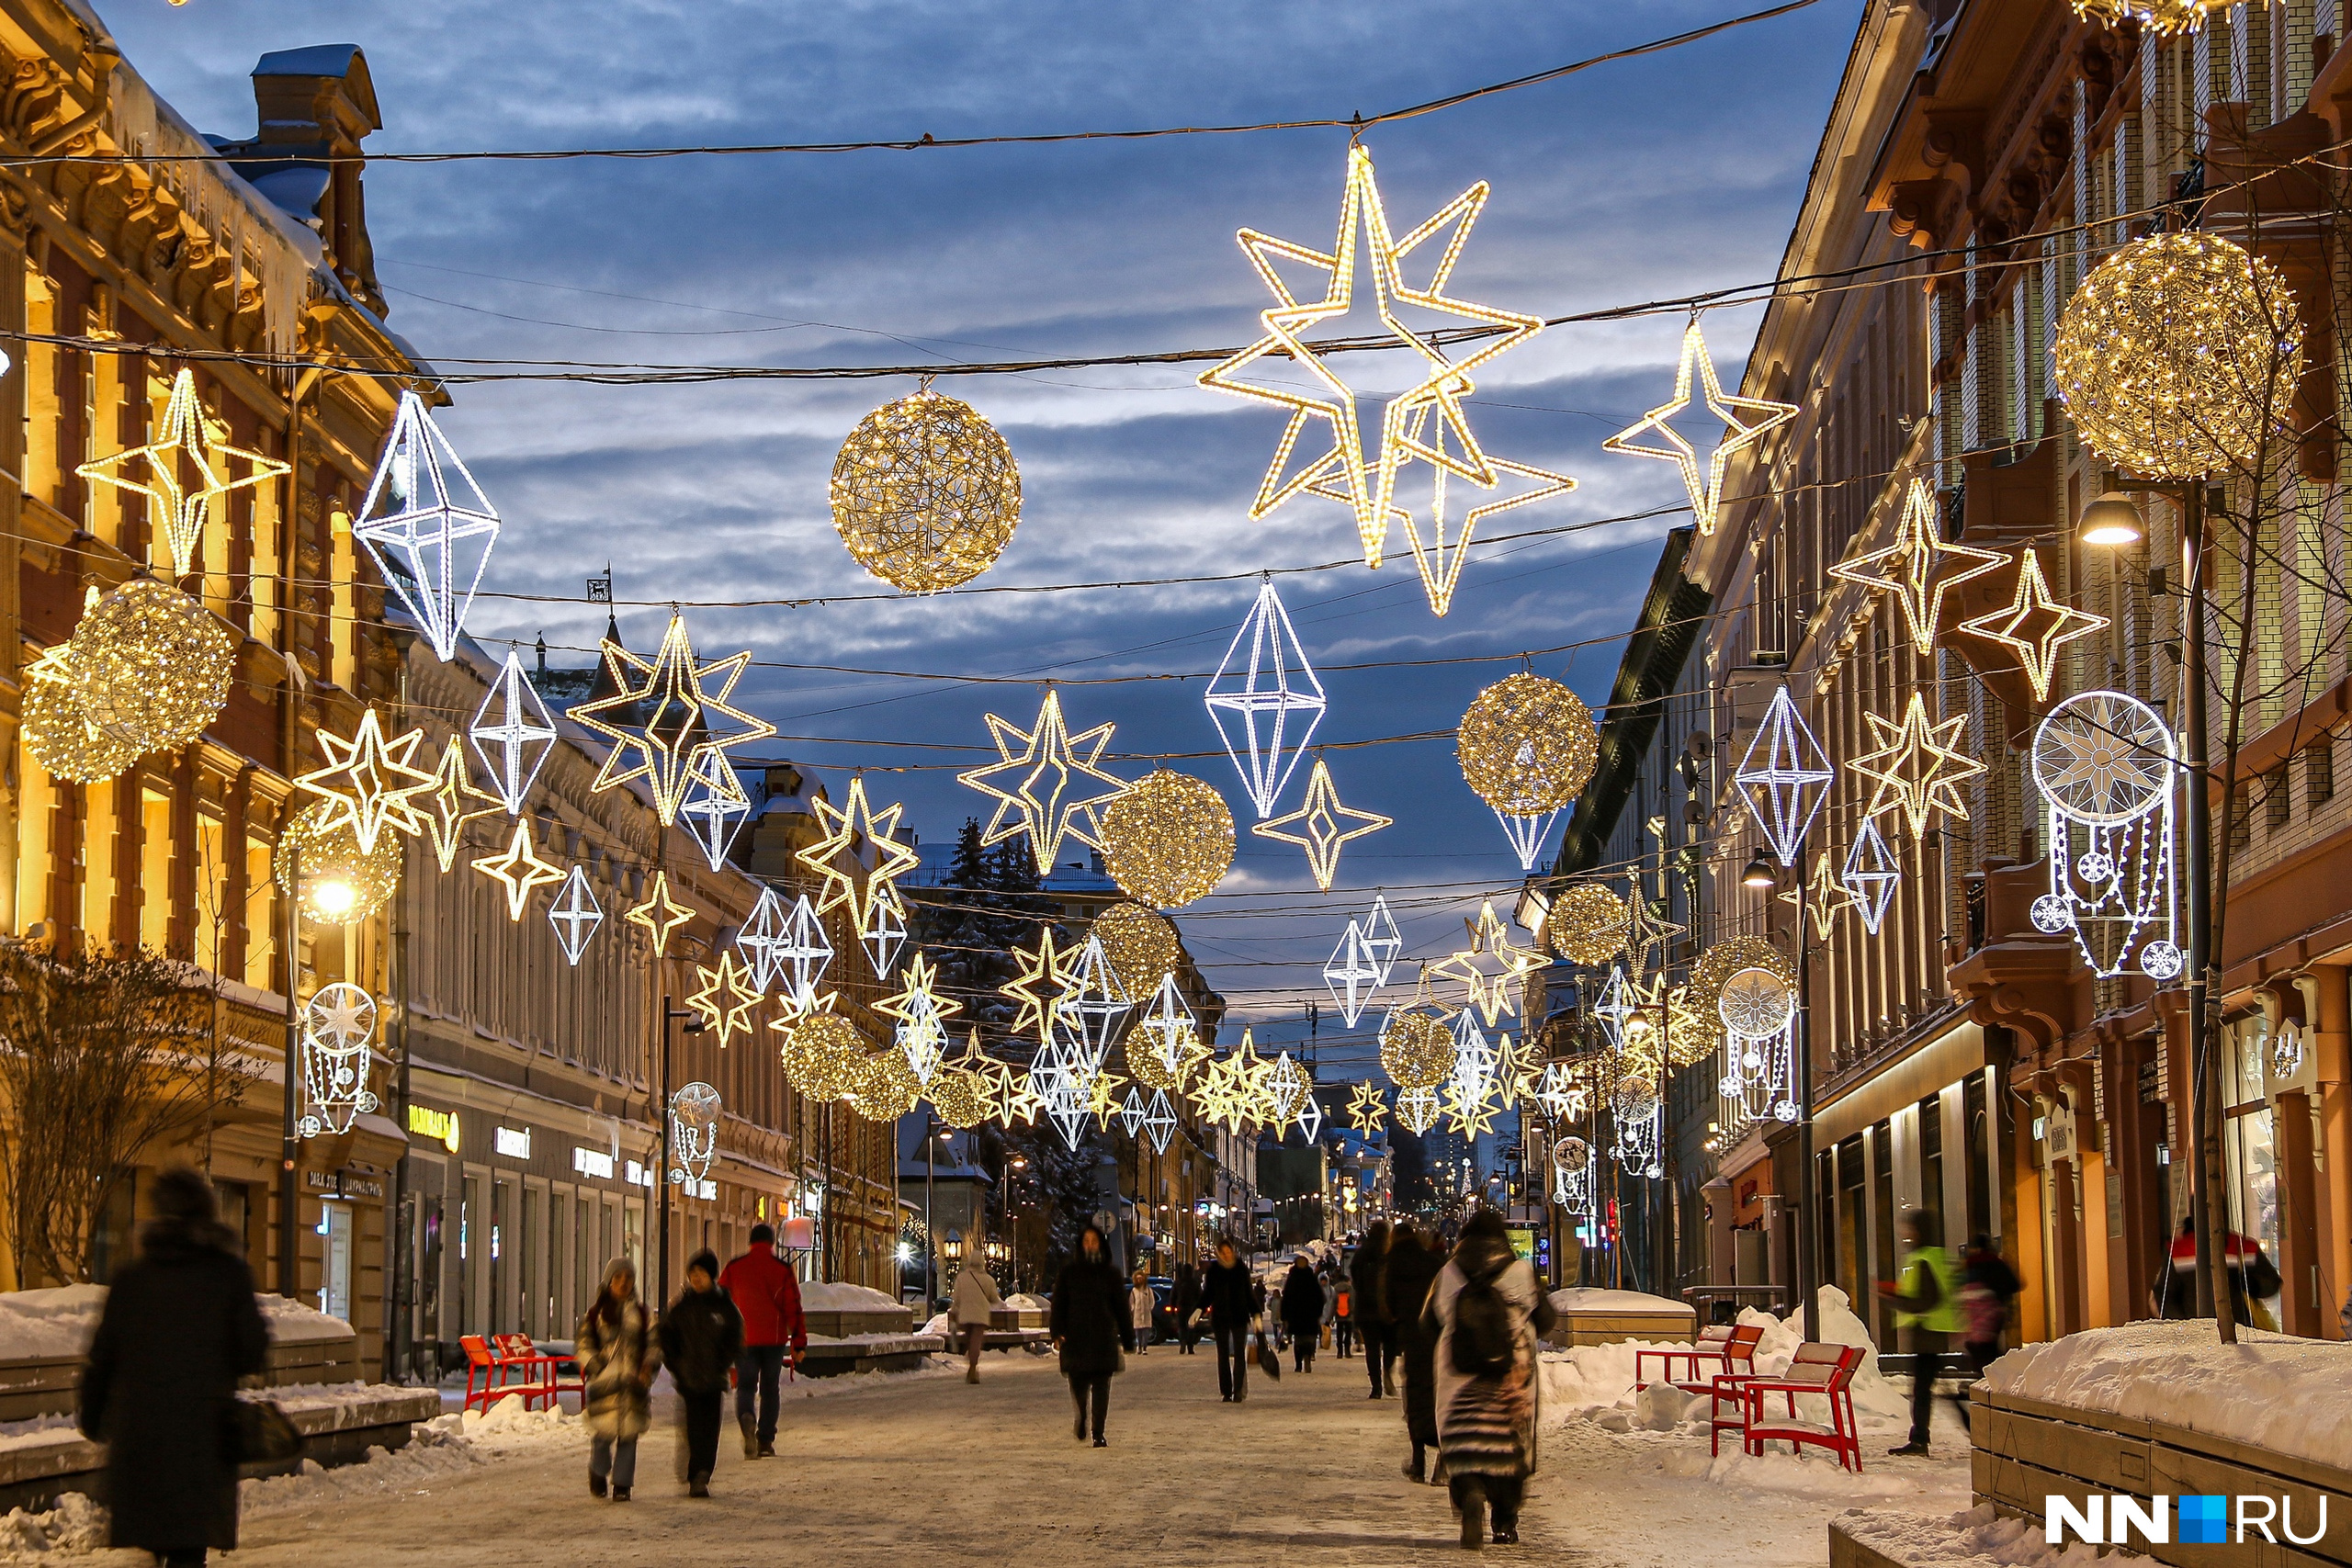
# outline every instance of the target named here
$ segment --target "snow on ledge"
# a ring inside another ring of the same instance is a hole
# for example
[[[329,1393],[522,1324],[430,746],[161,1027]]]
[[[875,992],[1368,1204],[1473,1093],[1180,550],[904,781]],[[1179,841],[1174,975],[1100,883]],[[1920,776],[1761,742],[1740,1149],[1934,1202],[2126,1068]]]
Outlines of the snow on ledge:
[[[1560,1314],[1675,1314],[1696,1320],[1695,1309],[1689,1303],[1634,1291],[1599,1288],[1575,1287],[1552,1292],[1549,1301]]]
[[[1833,1521],[1832,1529],[1906,1568],[2103,1568],[2150,1561],[2137,1553],[2115,1550],[2103,1558],[2094,1547],[2077,1541],[2055,1548],[2045,1543],[2039,1520],[2001,1517],[1989,1504],[1940,1517],[1881,1510],[1849,1510]]]
[[[799,1289],[803,1309],[807,1312],[845,1312],[855,1313],[908,1310],[882,1292],[859,1285],[838,1282],[808,1281],[800,1284]]]
[[[85,1353],[107,1297],[107,1288],[94,1284],[76,1285],[0,1293],[0,1360],[76,1358]],[[349,1324],[324,1314],[304,1303],[276,1295],[259,1294],[255,1299],[274,1343],[330,1341],[353,1337],[354,1331]]]
[[[2352,1450],[2352,1402],[2343,1395],[2352,1367],[2352,1347],[2243,1328],[2236,1347],[2219,1344],[2211,1320],[2173,1320],[2081,1331],[2055,1341],[2012,1349],[1993,1363],[1984,1379],[1993,1391],[2124,1417],[2154,1420],[2322,1464],[2342,1466]]]

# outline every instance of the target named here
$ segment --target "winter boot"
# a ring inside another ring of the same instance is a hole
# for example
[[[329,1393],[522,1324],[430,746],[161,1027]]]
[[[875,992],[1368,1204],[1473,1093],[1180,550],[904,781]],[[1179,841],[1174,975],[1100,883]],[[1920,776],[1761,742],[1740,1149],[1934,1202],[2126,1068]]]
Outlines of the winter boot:
[[[747,1414],[738,1417],[742,1442],[744,1458],[751,1459],[757,1457],[759,1449],[756,1432],[756,1422],[754,1416]]]
[[[1486,1500],[1482,1491],[1471,1490],[1464,1499],[1461,1509],[1461,1524],[1460,1545],[1464,1550],[1477,1551],[1484,1547]]]
[[[612,1491],[612,1500],[616,1502],[628,1502],[631,1497],[631,1488],[624,1486],[615,1486]]]
[[[602,1499],[607,1495],[607,1483],[605,1477],[594,1474],[589,1477],[589,1487],[592,1496]]]

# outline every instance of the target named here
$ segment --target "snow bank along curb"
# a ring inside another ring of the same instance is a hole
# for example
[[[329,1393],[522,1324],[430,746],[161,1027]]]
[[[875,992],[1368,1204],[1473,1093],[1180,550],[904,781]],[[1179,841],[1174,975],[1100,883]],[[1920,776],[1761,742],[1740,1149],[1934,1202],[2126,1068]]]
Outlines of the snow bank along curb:
[[[104,1286],[83,1284],[0,1294],[0,1424],[73,1410],[82,1361],[107,1293]],[[356,1334],[348,1324],[279,1295],[256,1295],[270,1339],[265,1380],[272,1384],[339,1383],[356,1379],[359,1369]]]
[[[1831,1568],[2098,1568],[2147,1561],[2135,1553],[2116,1551],[2102,1559],[2093,1547],[2076,1542],[2056,1547],[2046,1544],[2041,1528],[2032,1521],[2001,1516],[1988,1504],[1944,1517],[1853,1509],[1829,1522]]]

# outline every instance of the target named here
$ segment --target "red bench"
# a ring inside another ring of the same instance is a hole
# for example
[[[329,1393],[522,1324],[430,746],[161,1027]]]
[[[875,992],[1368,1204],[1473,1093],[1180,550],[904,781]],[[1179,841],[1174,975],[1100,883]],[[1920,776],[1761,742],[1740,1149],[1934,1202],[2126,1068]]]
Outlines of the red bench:
[[[511,1394],[522,1396],[526,1409],[559,1404],[562,1393],[585,1393],[580,1378],[563,1379],[558,1373],[563,1359],[539,1350],[526,1334],[490,1336],[463,1336],[460,1342],[468,1361],[468,1382],[463,1408],[487,1411],[500,1400]]]
[[[1712,1386],[1711,1450],[1718,1453],[1722,1430],[1738,1428],[1746,1453],[1760,1456],[1769,1441],[1787,1440],[1794,1451],[1806,1444],[1827,1448],[1838,1455],[1841,1466],[1859,1473],[1861,1468],[1858,1426],[1849,1388],[1863,1352],[1857,1347],[1809,1342],[1799,1347],[1788,1368],[1780,1374],[1716,1376]],[[1827,1423],[1800,1419],[1796,1402],[1800,1396],[1826,1399]],[[1764,1409],[1768,1399],[1773,1393],[1784,1397],[1784,1416],[1770,1418]],[[1726,1417],[1724,1404],[1734,1404],[1736,1412]]]
[[[1760,1325],[1711,1325],[1702,1330],[1695,1347],[1689,1349],[1655,1349],[1636,1351],[1636,1393],[1650,1385],[1644,1376],[1645,1362],[1654,1359],[1659,1360],[1663,1370],[1658,1379],[1690,1393],[1709,1393],[1713,1376],[1753,1372],[1753,1355],[1764,1331]],[[1713,1362],[1716,1371],[1702,1374],[1701,1362]],[[1678,1362],[1688,1368],[1684,1378],[1675,1377]]]

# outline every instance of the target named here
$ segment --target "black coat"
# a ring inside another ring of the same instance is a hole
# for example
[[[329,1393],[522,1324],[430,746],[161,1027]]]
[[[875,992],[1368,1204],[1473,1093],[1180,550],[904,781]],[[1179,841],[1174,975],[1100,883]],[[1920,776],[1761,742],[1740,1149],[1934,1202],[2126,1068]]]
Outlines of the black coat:
[[[1324,1297],[1323,1288],[1310,1269],[1295,1266],[1286,1277],[1282,1294],[1281,1315],[1285,1327],[1295,1336],[1315,1337],[1319,1335]]]
[[[1230,1267],[1214,1261],[1204,1270],[1202,1280],[1202,1303],[1216,1328],[1246,1328],[1255,1311],[1253,1281],[1247,1265],[1238,1261]]]
[[[1394,1320],[1387,1304],[1385,1278],[1388,1256],[1389,1235],[1384,1229],[1376,1237],[1369,1238],[1359,1247],[1350,1264],[1352,1289],[1351,1315],[1360,1325],[1380,1327]]]
[[[1190,1264],[1180,1265],[1174,1280],[1171,1304],[1181,1322],[1186,1314],[1198,1310],[1202,1303],[1202,1292],[1198,1274]]]
[[[1438,1442],[1435,1402],[1435,1359],[1438,1333],[1423,1311],[1430,1290],[1444,1265],[1444,1256],[1414,1241],[1392,1240],[1384,1278],[1388,1307],[1394,1313],[1404,1371],[1405,1417],[1411,1441],[1432,1445]]]
[[[661,1320],[659,1333],[663,1362],[678,1390],[688,1393],[709,1393],[723,1390],[743,1344],[743,1327],[740,1314],[727,1292],[718,1288],[702,1292],[690,1288],[684,1292]]]
[[[1059,1367],[1066,1377],[1108,1376],[1121,1371],[1120,1351],[1135,1348],[1135,1332],[1128,1305],[1127,1287],[1106,1257],[1091,1263],[1080,1256],[1063,1269],[1051,1299],[1050,1333],[1059,1344]]]
[[[237,1539],[237,1460],[232,1445],[237,1380],[263,1371],[268,1342],[247,1264],[232,1250],[232,1234],[219,1224],[158,1221],[145,1227],[139,1258],[119,1272],[107,1299],[83,1374],[78,1421],[84,1435],[107,1443],[106,1501],[110,1508],[111,1545],[157,1553],[235,1549]]]

